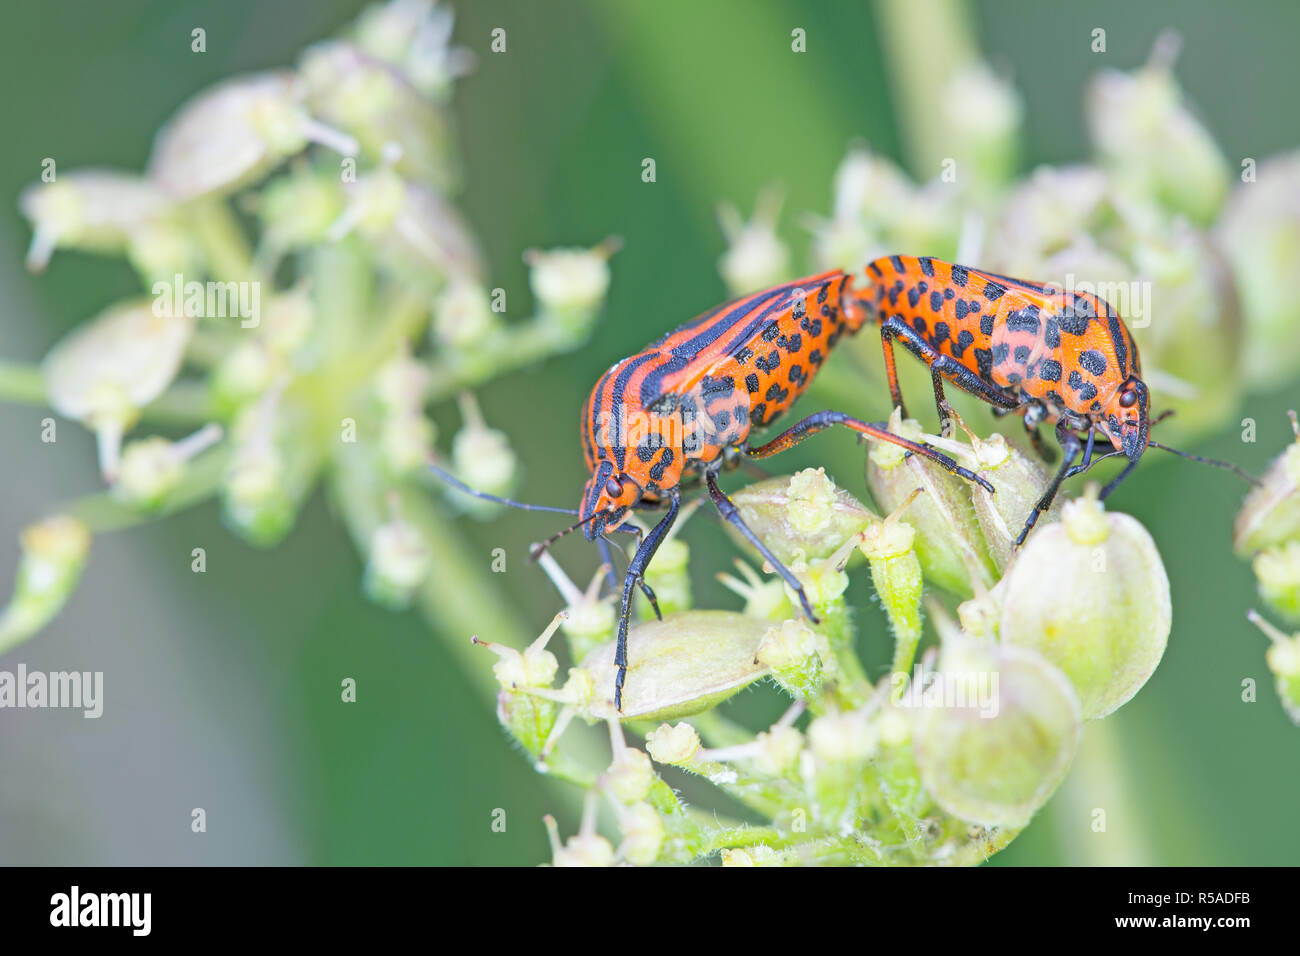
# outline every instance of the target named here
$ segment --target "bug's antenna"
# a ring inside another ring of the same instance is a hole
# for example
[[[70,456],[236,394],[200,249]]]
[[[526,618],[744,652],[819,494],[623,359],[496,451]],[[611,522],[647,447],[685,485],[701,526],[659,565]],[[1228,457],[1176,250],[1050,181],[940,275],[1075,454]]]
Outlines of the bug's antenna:
[[[1170,452],[1186,459],[1207,464],[1230,471],[1249,483],[1255,486],[1261,485],[1260,480],[1249,474],[1237,466],[1227,462],[1184,452],[1166,445],[1148,440],[1148,447],[1156,448]]]
[[[538,511],[567,514],[576,516],[580,513],[575,509],[519,503],[513,500],[489,494],[470,487],[440,467],[432,463],[427,464],[428,469],[446,483],[471,496],[522,510]]]
[[[530,559],[535,560],[555,542],[566,535],[575,531],[599,517],[606,515],[607,511],[601,510],[552,535],[539,544],[534,544],[530,549]]]

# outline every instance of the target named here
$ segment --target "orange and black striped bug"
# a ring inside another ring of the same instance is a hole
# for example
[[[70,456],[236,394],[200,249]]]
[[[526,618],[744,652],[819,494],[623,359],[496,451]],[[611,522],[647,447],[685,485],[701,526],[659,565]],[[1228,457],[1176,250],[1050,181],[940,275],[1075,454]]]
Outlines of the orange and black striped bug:
[[[600,544],[606,563],[613,566],[607,533],[628,530],[640,538],[623,579],[616,651],[615,709],[620,710],[627,669],[626,645],[631,603],[636,587],[644,592],[658,615],[657,601],[644,580],[646,568],[678,516],[683,484],[701,479],[723,518],[735,526],[796,593],[806,616],[817,621],[801,583],[745,524],[736,507],[718,485],[718,474],[748,459],[762,459],[787,449],[829,426],[841,425],[870,438],[899,445],[993,491],[992,485],[934,449],[890,433],[886,423],[868,423],[837,411],[823,411],[804,418],[765,443],[751,446],[751,431],[772,425],[804,392],[842,336],[859,330],[869,317],[865,304],[851,289],[849,274],[835,270],[747,295],[706,312],[637,353],[616,363],[599,379],[583,409],[579,429],[589,477],[576,513],[579,522],[537,547],[545,548],[562,535],[582,527],[587,538]],[[662,509],[667,512],[646,534],[627,521],[631,510]],[[437,474],[469,493],[491,498],[467,487],[435,466]],[[531,507],[496,498],[511,506]]]
[[[1032,443],[1043,457],[1051,460],[1038,432],[1039,423],[1054,424],[1064,460],[1028,518],[1015,543],[1021,545],[1042,512],[1049,508],[1064,481],[1106,458],[1122,455],[1129,460],[1123,470],[1100,491],[1104,499],[1129,475],[1149,446],[1231,470],[1252,483],[1256,480],[1230,464],[1188,454],[1150,440],[1150,426],[1148,387],[1142,379],[1137,345],[1120,315],[1109,303],[1093,294],[1077,293],[922,257],[892,256],[876,259],[867,266],[868,289],[866,295],[881,332],[885,365],[894,404],[906,413],[898,381],[893,345],[897,341],[929,366],[943,434],[950,432],[951,411],[943,391],[944,379],[991,404],[995,414],[1020,413]],[[1104,454],[1093,455],[1098,435],[1113,447]]]

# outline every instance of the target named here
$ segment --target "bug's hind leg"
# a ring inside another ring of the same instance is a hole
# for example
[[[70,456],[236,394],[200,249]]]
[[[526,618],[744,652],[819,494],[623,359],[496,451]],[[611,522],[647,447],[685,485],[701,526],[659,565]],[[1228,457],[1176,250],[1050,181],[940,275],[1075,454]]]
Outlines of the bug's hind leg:
[[[892,324],[892,320],[885,320],[880,327],[884,363],[894,407],[898,408],[903,418],[908,417],[898,378],[893,342],[896,332]]]
[[[748,455],[757,458],[765,458],[795,446],[818,432],[834,425],[842,425],[860,434],[876,440],[888,442],[933,461],[948,471],[967,480],[976,482],[991,492],[996,491],[988,481],[959,465],[950,457],[929,446],[906,439],[889,431],[886,423],[867,423],[840,412],[824,411],[810,416],[796,423],[768,442],[756,448],[746,449]]]

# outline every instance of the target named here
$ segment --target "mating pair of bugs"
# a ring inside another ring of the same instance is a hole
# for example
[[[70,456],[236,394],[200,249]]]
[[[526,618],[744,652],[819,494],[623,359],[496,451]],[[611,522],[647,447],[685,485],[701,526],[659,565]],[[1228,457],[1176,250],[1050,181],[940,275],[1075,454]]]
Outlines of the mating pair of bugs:
[[[893,443],[993,492],[992,485],[934,448],[892,434],[884,422],[868,423],[836,411],[822,411],[802,419],[763,444],[750,444],[751,432],[773,424],[805,390],[843,335],[874,321],[879,326],[892,400],[906,414],[895,365],[895,341],[929,366],[942,429],[947,434],[952,413],[944,394],[945,380],[991,404],[996,414],[1020,413],[1035,448],[1047,458],[1037,426],[1052,423],[1063,454],[1059,468],[1016,539],[1019,547],[1066,480],[1106,458],[1123,455],[1128,464],[1100,493],[1106,498],[1130,472],[1148,447],[1168,448],[1150,440],[1149,391],[1141,376],[1138,349],[1122,319],[1108,303],[1094,295],[1073,293],[923,257],[889,256],[868,264],[864,289],[854,290],[849,273],[836,270],[751,294],[708,311],[612,367],[600,378],[583,408],[580,432],[589,475],[578,510],[527,505],[474,491],[434,465],[434,472],[466,492],[515,507],[574,514],[579,522],[535,548],[535,555],[563,534],[581,528],[613,568],[608,533],[627,531],[641,539],[623,578],[616,652],[615,708],[620,711],[627,670],[627,636],[633,592],[639,587],[659,614],[656,598],[644,579],[646,568],[677,518],[684,484],[701,479],[723,518],[735,526],[793,589],[810,621],[817,622],[801,583],[748,527],[717,481],[719,471],[784,451],[825,428],[838,424],[875,440]],[[667,510],[647,534],[626,519],[633,510]],[[1184,455],[1237,471],[1230,464]],[[1110,447],[1098,453],[1098,436]]]

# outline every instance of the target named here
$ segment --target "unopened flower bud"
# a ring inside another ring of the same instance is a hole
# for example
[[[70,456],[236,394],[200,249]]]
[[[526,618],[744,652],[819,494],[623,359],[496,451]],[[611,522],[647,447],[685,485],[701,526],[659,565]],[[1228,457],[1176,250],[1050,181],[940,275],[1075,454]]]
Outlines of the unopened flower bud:
[[[509,494],[516,476],[517,459],[504,432],[487,427],[479,416],[466,415],[466,425],[454,435],[452,443],[452,457],[456,475],[471,488],[497,495]],[[480,513],[490,513],[495,509],[482,508],[468,503],[479,499],[467,499],[467,510]]]
[[[607,790],[616,799],[625,804],[635,804],[646,799],[655,780],[655,774],[651,765],[650,758],[644,751],[628,746],[620,752],[607,770],[604,779]]]
[[[920,487],[924,491],[907,510],[907,522],[916,531],[915,550],[927,580],[961,596],[970,596],[973,592],[971,574],[976,572],[980,584],[987,587],[993,584],[993,565],[988,546],[972,506],[971,492],[967,481],[951,474],[937,464],[920,455],[907,456],[904,449],[888,443],[874,442],[868,455],[867,480],[874,499],[881,508],[894,511]],[[891,431],[914,441],[923,441],[919,423],[913,420],[902,421],[896,408],[890,420]]]
[[[410,476],[419,471],[428,461],[434,445],[435,431],[433,423],[421,414],[405,412],[385,416],[381,427],[380,444],[381,455],[385,467],[392,476]]]
[[[614,847],[603,837],[595,833],[585,834],[580,833],[571,838],[563,846],[553,851],[553,865],[557,867],[610,867],[615,865],[616,859]]]
[[[590,249],[561,248],[543,251],[531,249],[524,257],[530,268],[530,286],[542,313],[552,318],[571,335],[584,335],[604,301],[610,284],[609,258],[618,247],[617,241],[608,241]]]
[[[148,165],[149,177],[175,200],[189,200],[208,194],[227,194],[261,177],[287,157],[301,151],[311,141],[321,142],[350,156],[357,146],[347,137],[312,120],[301,104],[301,90],[293,74],[278,71],[229,79],[201,93],[186,103],[157,135]]]
[[[799,552],[810,558],[824,558],[830,556],[846,541],[861,531],[874,516],[870,510],[845,490],[838,488],[822,468],[809,468],[790,476],[765,479],[742,488],[732,495],[743,520],[780,560],[788,564]],[[739,545],[752,553],[752,545],[728,523],[726,529]]]
[[[924,585],[921,567],[914,547],[915,533],[912,526],[897,516],[911,503],[907,501],[887,519],[868,525],[864,532],[859,548],[868,560],[872,576],[872,583],[884,606],[894,634],[895,646],[892,667],[892,673],[909,673],[922,632],[920,605]]]
[[[184,316],[157,315],[149,299],[115,305],[70,332],[48,353],[43,366],[49,403],[62,415],[80,421],[96,432],[99,442],[101,472],[110,480],[116,475],[122,435],[137,420],[140,409],[159,396],[175,378],[194,328],[194,319]]]
[[[415,359],[406,351],[402,351],[387,362],[377,371],[374,381],[375,394],[387,411],[404,412],[417,411],[423,408],[431,380],[431,374],[425,364]]]
[[[1033,650],[957,637],[944,642],[939,666],[914,713],[914,756],[924,787],[939,806],[960,819],[989,826],[1021,827],[1043,806],[1065,776],[1080,744],[1082,718],[1076,693],[1064,675]]]
[[[1228,186],[1228,166],[1216,143],[1187,106],[1171,68],[1180,40],[1169,32],[1158,38],[1148,65],[1130,74],[1105,69],[1092,80],[1086,99],[1087,116],[1093,142],[1102,158],[1125,187],[1135,193],[1155,196],[1164,205],[1202,224],[1212,220],[1223,202]]]
[[[835,674],[835,660],[831,654],[828,637],[815,631],[803,620],[791,619],[769,629],[764,635],[757,651],[757,661],[772,671],[772,677],[792,696],[798,699],[815,699],[821,695],[824,681]]]
[[[20,210],[32,225],[34,232],[26,266],[33,272],[43,271],[56,247],[69,247],[107,253],[119,253],[150,224],[159,222],[170,214],[171,204],[152,183],[134,174],[107,169],[88,169],[63,172],[52,182],[35,184],[24,190],[19,201]]]
[[[558,668],[558,660],[546,647],[563,618],[562,614],[556,616],[540,636],[522,652],[510,647],[474,638],[474,642],[485,647],[499,658],[492,671],[501,687],[497,701],[498,720],[529,753],[539,756],[542,752],[556,723],[556,704],[548,697],[530,693],[530,690],[549,691]]]
[[[692,762],[700,749],[701,743],[698,734],[692,726],[684,721],[673,725],[664,723],[647,735],[646,740],[650,756],[658,763],[681,766]]]
[[[215,408],[222,413],[233,412],[250,401],[264,394],[274,380],[275,370],[272,358],[260,339],[237,345],[222,358],[210,377],[211,399]]]
[[[1153,673],[1163,654],[1171,628],[1171,604],[1168,578],[1153,540],[1139,522],[1127,515],[1107,513],[1092,494],[1065,504],[1061,522],[1046,527],[1028,541],[999,586],[1002,608],[999,636],[1004,643],[1033,648],[1066,674],[1075,688],[1086,720],[1106,716],[1131,698]]]
[[[431,568],[431,553],[423,538],[416,529],[398,518],[376,528],[371,538],[364,585],[367,595],[376,602],[395,609],[403,609],[409,605],[415,592],[426,580]]]
[[[1295,724],[1300,725],[1300,633],[1287,635],[1252,610],[1247,616],[1254,623],[1270,638],[1271,644],[1266,654],[1267,663],[1275,677],[1277,692],[1287,713]]]
[[[257,211],[267,243],[278,251],[288,251],[326,242],[330,228],[344,212],[344,196],[337,175],[323,175],[310,169],[300,169],[271,181],[260,191]]]
[[[816,718],[808,727],[808,743],[813,754],[823,763],[860,763],[869,759],[875,754],[879,741],[875,727],[860,713],[830,712]]]
[[[472,70],[474,59],[471,51],[450,45],[454,16],[450,8],[427,0],[392,0],[367,7],[358,18],[355,29],[355,42],[361,51],[394,67],[421,93],[438,103],[449,98],[452,81]]]
[[[299,70],[306,92],[306,102],[321,119],[356,137],[362,158],[374,164],[384,159],[392,143],[401,145],[393,169],[412,180],[430,183],[443,193],[455,190],[459,177],[448,116],[438,105],[427,100],[402,71],[346,42],[330,41],[310,47],[301,58]]]
[[[719,221],[728,242],[728,251],[719,259],[719,271],[731,294],[738,296],[777,284],[787,277],[790,251],[775,232],[781,204],[781,194],[767,189],[760,196],[753,218],[746,223],[733,205],[723,203],[718,212]]]
[[[581,665],[593,675],[598,694],[589,715],[599,719],[663,719],[686,716],[707,710],[766,675],[768,670],[754,659],[767,626],[760,620],[728,611],[691,611],[637,624],[628,631],[628,669],[622,695],[622,712],[615,711],[612,698],[616,675],[614,642],[607,643],[584,658]]]
[[[118,497],[139,508],[147,510],[157,507],[179,483],[183,475],[186,462],[218,441],[223,433],[219,426],[211,425],[176,443],[157,436],[128,444],[123,453],[114,492]]]
[[[773,776],[786,776],[792,774],[798,766],[799,759],[804,747],[804,738],[802,733],[794,727],[778,724],[771,727],[768,731],[759,733],[756,739],[761,748],[754,758],[755,768],[761,773]]]
[[[1248,557],[1258,551],[1300,537],[1300,429],[1292,411],[1292,426],[1297,438],[1270,466],[1263,477],[1260,486],[1253,488],[1246,497],[1234,523],[1234,546],[1239,556]]]
[[[1291,620],[1300,620],[1300,540],[1293,540],[1284,544],[1271,547],[1259,553],[1254,560],[1253,569],[1257,579],[1260,597],[1280,614]]]
[[[748,867],[781,865],[781,856],[773,848],[763,845],[756,845],[742,848],[726,849],[721,850],[721,865],[725,867]]]
[[[35,633],[59,612],[75,588],[84,567],[91,543],[90,529],[76,517],[60,515],[29,525],[21,534],[22,557],[18,566],[13,595],[0,616],[0,653]]]
[[[434,306],[434,315],[432,328],[433,338],[436,343],[450,348],[467,349],[483,341],[496,325],[496,315],[492,310],[487,291],[479,283],[460,279],[453,281],[439,296]]]
[[[625,808],[619,815],[619,825],[624,837],[618,848],[618,857],[634,865],[649,866],[657,860],[666,836],[663,820],[651,804],[640,802]]]
[[[1216,243],[1231,264],[1245,324],[1243,368],[1252,385],[1264,389],[1291,379],[1300,367],[1300,338],[1294,331],[1300,326],[1300,301],[1287,282],[1287,277],[1300,274],[1300,152],[1292,152],[1261,162],[1253,177],[1237,185],[1215,229]]]
[[[978,484],[971,484],[970,488],[976,517],[999,570],[1005,569],[1013,554],[1014,543],[1049,484],[1051,476],[1043,464],[1006,441],[1002,435],[996,433],[986,439],[972,439],[972,451],[978,464],[976,472],[991,483],[997,490],[994,494]],[[1049,510],[1039,516],[1034,531],[1059,518],[1060,502],[1059,496]]]

